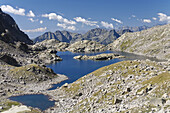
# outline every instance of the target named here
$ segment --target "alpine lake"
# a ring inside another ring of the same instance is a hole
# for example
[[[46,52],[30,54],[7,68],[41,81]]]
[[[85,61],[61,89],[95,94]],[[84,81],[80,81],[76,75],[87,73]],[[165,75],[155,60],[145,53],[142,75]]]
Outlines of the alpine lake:
[[[143,60],[148,59],[154,61],[160,61],[156,59],[149,57],[137,55],[129,53],[112,51],[107,51],[95,53],[74,53],[67,51],[63,52],[57,52],[57,55],[61,57],[64,60],[53,64],[47,65],[47,67],[49,67],[54,70],[55,73],[62,74],[66,75],[69,79],[57,84],[53,84],[53,87],[47,90],[53,90],[61,86],[66,83],[73,83],[73,82],[87,74],[92,72],[104,66],[105,66],[122,61],[129,60]],[[32,95],[26,95],[10,97],[9,99],[14,100],[12,101],[17,101],[25,105],[30,106],[36,108],[38,108],[43,111],[44,110],[48,109],[50,107],[54,106],[55,102],[56,101],[50,101],[48,96],[41,94],[34,94]],[[116,53],[126,57],[125,58],[115,59],[98,61],[88,60],[79,60],[73,59],[74,56],[81,55],[95,55],[100,54],[103,53]]]

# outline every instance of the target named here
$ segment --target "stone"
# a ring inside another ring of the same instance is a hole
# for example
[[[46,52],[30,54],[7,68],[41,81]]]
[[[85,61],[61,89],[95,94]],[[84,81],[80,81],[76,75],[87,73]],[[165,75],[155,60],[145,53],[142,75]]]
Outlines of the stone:
[[[110,53],[106,54],[99,54],[94,56],[90,56],[84,55],[85,56],[80,55],[73,57],[74,59],[85,60],[109,60],[117,58],[124,58],[124,56],[121,56],[113,53]]]
[[[68,86],[68,83],[66,83],[62,86],[65,88],[69,87]]]
[[[81,55],[79,55],[72,58],[76,59],[80,59],[84,56]]]

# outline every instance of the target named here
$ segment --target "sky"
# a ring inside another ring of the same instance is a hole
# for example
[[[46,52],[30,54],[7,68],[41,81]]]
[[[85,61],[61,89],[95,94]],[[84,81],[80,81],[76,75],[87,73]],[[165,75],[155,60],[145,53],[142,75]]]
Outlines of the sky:
[[[14,19],[18,25],[20,29],[24,31],[31,39],[43,34],[44,33],[49,31],[54,32],[58,30],[66,30],[72,32],[80,33],[84,33],[89,30],[95,28],[115,29],[124,26],[128,26],[132,27],[145,25],[150,26],[159,24],[170,23],[170,0],[0,0],[0,6],[3,11],[11,15]]]

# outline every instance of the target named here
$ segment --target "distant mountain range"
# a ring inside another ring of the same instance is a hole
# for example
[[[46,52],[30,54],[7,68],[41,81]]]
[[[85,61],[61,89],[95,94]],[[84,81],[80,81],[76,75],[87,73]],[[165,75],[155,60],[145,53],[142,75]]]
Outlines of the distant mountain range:
[[[106,45],[111,43],[123,34],[127,32],[133,32],[140,31],[150,28],[146,26],[141,26],[139,27],[123,27],[116,30],[112,29],[114,30],[109,30],[98,28],[92,29],[87,32],[84,34],[74,33],[67,31],[57,31],[53,33],[51,32],[47,32],[42,35],[37,37],[34,39],[33,40],[36,44],[36,42],[40,42],[44,40],[53,39],[55,39],[62,42],[73,43],[77,41],[84,40],[90,40],[98,42],[102,44]]]

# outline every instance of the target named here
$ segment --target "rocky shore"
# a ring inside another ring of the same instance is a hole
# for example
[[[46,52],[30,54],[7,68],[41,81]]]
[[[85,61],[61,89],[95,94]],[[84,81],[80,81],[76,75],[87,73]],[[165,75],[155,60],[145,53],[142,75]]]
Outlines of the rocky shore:
[[[80,55],[73,57],[74,59],[83,60],[109,60],[117,58],[125,58],[125,56],[120,56],[122,55],[111,53],[107,53],[109,54],[99,54],[94,56],[90,56],[84,55],[85,56],[81,55]]]

